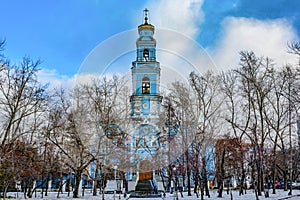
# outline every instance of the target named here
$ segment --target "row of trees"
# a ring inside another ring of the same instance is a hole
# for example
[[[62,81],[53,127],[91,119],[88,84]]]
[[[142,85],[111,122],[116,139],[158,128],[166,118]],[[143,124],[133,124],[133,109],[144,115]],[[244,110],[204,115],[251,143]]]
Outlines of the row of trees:
[[[191,73],[189,78],[190,84],[186,85],[174,83],[171,89],[171,100],[174,104],[174,108],[182,123],[180,134],[185,134],[189,128],[189,133],[194,132],[191,148],[195,159],[190,162],[184,162],[188,177],[192,169],[195,185],[200,185],[202,199],[205,191],[208,197],[207,174],[208,147],[213,146],[214,150],[215,172],[219,194],[222,198],[224,181],[236,177],[239,181],[240,194],[243,194],[245,179],[247,175],[252,176],[252,184],[258,196],[262,195],[264,188],[271,185],[275,194],[277,181],[284,180],[284,190],[288,189],[288,182],[297,179],[299,171],[299,158],[296,123],[298,119],[300,83],[300,74],[299,66],[287,65],[282,67],[278,66],[268,57],[257,57],[254,52],[240,52],[240,66],[235,69],[219,73],[208,72],[202,75]],[[289,46],[290,52],[299,55],[299,43],[294,43]],[[293,191],[291,186],[290,193]]]
[[[47,195],[48,184],[49,180],[60,180],[59,189],[60,191],[65,183],[69,191],[72,184],[72,178],[74,173],[75,184],[73,192],[73,197],[77,198],[83,172],[89,176],[89,167],[92,162],[96,163],[95,175],[98,176],[98,167],[102,167],[101,172],[108,172],[102,175],[102,178],[111,179],[111,170],[105,168],[100,161],[105,156],[109,158],[109,152],[116,148],[110,143],[105,142],[105,134],[98,134],[109,132],[110,125],[119,121],[121,117],[126,115],[121,113],[128,111],[128,102],[118,98],[125,95],[120,93],[127,92],[121,80],[116,76],[110,79],[104,78],[95,78],[90,85],[79,85],[73,90],[65,90],[61,88],[50,91],[47,86],[38,82],[37,74],[40,69],[41,62],[27,57],[17,64],[12,64],[4,55],[5,40],[0,43],[1,54],[0,93],[1,126],[0,135],[0,187],[5,196],[8,188],[20,184],[24,193],[24,197],[32,197],[35,187],[46,189],[45,195]],[[105,151],[106,155],[100,150],[104,143],[109,151]],[[70,180],[63,183],[63,176],[68,176]],[[108,167],[111,163],[105,163]]]
[[[169,126],[174,122],[177,132],[176,139],[181,142],[174,148],[170,148],[171,166],[179,165],[181,176],[186,177],[187,183],[183,183],[188,189],[188,195],[191,195],[191,181],[194,181],[196,195],[199,187],[202,198],[210,195],[207,180],[209,173],[217,179],[220,198],[222,194],[224,180],[233,176],[240,177],[240,193],[243,194],[243,185],[246,176],[251,168],[253,185],[257,192],[261,196],[266,181],[275,184],[278,177],[283,177],[287,190],[287,181],[297,179],[296,167],[298,158],[293,147],[298,145],[294,143],[296,134],[295,125],[299,108],[299,66],[290,65],[282,67],[276,66],[269,58],[258,57],[252,52],[240,52],[240,66],[233,70],[220,73],[210,72],[204,74],[190,73],[188,85],[177,81],[171,85],[162,102],[161,123]],[[65,184],[70,192],[74,172],[74,182],[73,198],[78,197],[83,173],[95,182],[93,195],[97,195],[97,179],[101,179],[102,192],[106,181],[114,178],[111,169],[117,164],[131,168],[127,154],[125,141],[129,139],[130,119],[130,103],[128,99],[130,92],[124,83],[125,80],[117,76],[96,78],[87,84],[77,85],[73,90],[65,90],[61,88],[51,91],[37,80],[37,73],[40,68],[40,62],[25,57],[19,64],[11,64],[3,54],[5,42],[0,42],[0,94],[1,125],[0,136],[0,184],[5,196],[7,188],[16,183],[21,183],[25,196],[31,197],[36,187],[42,187],[47,196],[48,182],[57,178],[60,192]],[[214,148],[219,138],[235,138],[230,146],[226,143],[219,142],[219,148]],[[294,43],[290,45],[290,52],[300,55],[300,44]],[[94,176],[90,174],[90,163],[94,164]],[[70,181],[64,181],[63,176],[68,177]],[[235,162],[231,162],[234,151]],[[118,137],[111,138],[111,133]],[[215,166],[211,165],[214,160]]]

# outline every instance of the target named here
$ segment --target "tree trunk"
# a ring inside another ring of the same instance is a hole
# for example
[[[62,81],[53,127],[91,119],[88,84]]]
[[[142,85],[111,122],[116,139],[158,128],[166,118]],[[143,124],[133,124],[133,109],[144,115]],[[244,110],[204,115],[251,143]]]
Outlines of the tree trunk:
[[[166,189],[165,180],[163,176],[163,173],[160,169],[160,173],[163,185],[164,191],[165,193],[166,191]]]
[[[105,200],[104,189],[102,191],[102,200]]]
[[[222,181],[218,180],[217,179],[218,189],[218,198],[222,198],[223,186],[223,181],[221,180]]]
[[[78,191],[79,193],[79,187],[83,187],[80,185],[81,181],[82,170],[76,170],[75,173],[75,187],[73,193],[73,198],[78,198],[79,196]]]
[[[203,182],[206,195],[205,193],[205,195],[210,198],[210,195],[208,186],[207,181],[208,183],[207,176],[206,163],[206,159],[204,156],[203,161]]]
[[[262,196],[261,180],[260,175],[261,177],[261,167],[258,163],[257,168],[257,190],[258,196]]]
[[[7,184],[4,188],[3,195],[3,199],[5,200],[7,192],[8,186]]]
[[[260,185],[261,188],[262,193],[263,192],[265,187],[265,183],[264,174],[263,165],[261,168],[261,174],[260,179],[261,187]]]
[[[272,172],[272,180],[273,188],[272,193],[275,194],[276,194],[276,177],[277,173],[276,169],[277,171],[276,166],[277,162],[276,155],[277,157],[276,152],[277,143],[279,132],[278,134],[279,130],[278,132],[279,127],[276,132],[276,135],[274,143],[273,152],[273,157],[274,155],[273,159]],[[277,123],[277,127],[281,126],[280,125],[279,120]]]
[[[102,196],[102,200],[105,200],[105,192],[106,184],[106,180],[101,180],[101,188]],[[103,177],[105,176],[100,176]]]
[[[187,185],[188,189],[188,196],[191,196],[191,185],[190,180],[191,182],[190,178],[191,178],[190,174],[189,159],[189,154],[187,150],[186,152],[186,157],[187,171],[187,175],[188,181]]]
[[[168,185],[170,193],[174,192],[173,191],[171,185],[172,187],[172,168],[171,164],[169,164],[168,169]]]
[[[26,180],[23,180],[22,183],[23,187],[23,191],[24,199],[28,198],[27,197],[26,195],[27,191],[27,187]]]
[[[256,200],[259,200],[258,195],[257,189],[257,185],[254,174],[254,165],[252,165],[251,168],[252,168],[251,171],[251,175],[252,183],[254,187],[255,197],[256,195]]]
[[[45,179],[44,174],[44,170],[42,173],[42,178],[41,182],[42,180],[41,193],[41,198],[43,198],[44,194],[44,180],[45,182],[44,177]]]
[[[97,190],[98,176],[98,162],[96,162],[95,173],[94,181],[93,192],[93,196],[97,196]]]
[[[201,200],[204,200],[204,194],[203,181],[201,179],[201,184],[200,188],[201,194]]]
[[[197,198],[199,198],[198,191],[198,172],[194,178],[194,193],[196,194]]]
[[[276,194],[276,171],[275,167],[276,169],[275,165],[275,163],[272,168],[272,180],[273,188],[272,193],[275,194]]]
[[[285,168],[284,173],[284,191],[287,191],[288,190],[287,186],[288,172]]]
[[[48,194],[48,190],[49,180],[49,176],[51,175],[47,174],[46,178],[46,182],[45,195],[46,197]]]
[[[32,198],[32,182],[33,182],[31,178],[30,177],[29,183],[29,187],[27,195],[29,198]]]
[[[191,182],[190,177],[190,172],[189,167],[186,168],[189,170],[187,170],[188,184],[187,182],[188,192],[188,196],[191,196],[191,185],[190,180]],[[188,163],[187,165],[189,165]]]
[[[241,195],[239,196],[244,195],[244,189],[245,175],[245,171],[243,166],[242,169],[242,174],[240,186],[239,195]],[[246,188],[245,189],[246,191]]]
[[[255,161],[257,172],[257,180],[256,178],[257,182],[256,186],[257,188],[257,192],[258,196],[262,196],[261,180],[262,173],[260,172],[262,172],[261,169],[262,168],[261,163],[261,157],[260,150],[259,148],[258,154],[258,157],[257,155],[255,151],[254,155],[255,157]],[[260,148],[258,146],[256,147]],[[258,158],[257,160],[257,156]]]
[[[239,196],[244,195],[244,190],[245,188],[246,191],[247,187],[244,188],[244,187],[245,183],[244,185],[246,174],[245,176],[244,161],[244,157],[242,147],[242,145],[240,145],[241,153],[241,161],[242,175],[241,179],[240,188],[239,195],[241,195]]]
[[[64,192],[62,191],[63,185],[62,178],[61,176],[59,187],[59,189],[57,193],[57,198],[59,198],[59,194]]]
[[[68,196],[67,194],[68,198],[70,195],[72,180],[72,174],[70,171],[69,175],[69,179],[68,183],[66,187],[68,192]]]
[[[220,165],[221,170],[221,174],[219,174],[218,178],[217,176],[218,192],[218,197],[221,198],[222,198],[223,186],[223,184],[225,173],[224,165],[225,161],[225,149],[223,149],[221,163],[221,167]]]

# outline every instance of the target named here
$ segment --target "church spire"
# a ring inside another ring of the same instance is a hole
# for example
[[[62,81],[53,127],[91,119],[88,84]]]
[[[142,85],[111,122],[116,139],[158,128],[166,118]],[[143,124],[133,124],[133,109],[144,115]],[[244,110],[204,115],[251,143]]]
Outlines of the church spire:
[[[152,25],[148,22],[149,20],[148,13],[149,15],[149,11],[146,7],[143,11],[144,13],[144,23],[138,26],[139,33],[141,30],[147,30],[145,29],[150,30],[153,32],[152,34],[153,36],[154,31],[154,26]]]
[[[145,21],[144,24],[148,24],[148,14],[149,10],[146,8],[145,7],[144,13],[145,19],[144,17]]]

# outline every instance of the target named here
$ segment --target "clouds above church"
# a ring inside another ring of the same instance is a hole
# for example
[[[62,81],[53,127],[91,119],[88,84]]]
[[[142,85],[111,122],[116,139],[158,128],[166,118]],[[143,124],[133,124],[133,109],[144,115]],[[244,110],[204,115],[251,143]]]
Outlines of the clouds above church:
[[[199,32],[199,28],[204,19],[204,14],[201,9],[202,3],[203,5],[203,0],[161,0],[159,1],[150,1],[145,5],[150,11],[150,22],[159,28],[169,29],[173,30],[178,31],[182,34],[195,38]]]
[[[239,52],[243,50],[248,51],[254,51],[259,56],[266,56],[271,58],[279,67],[288,63],[295,63],[297,60],[295,56],[288,53],[287,50],[287,45],[289,42],[298,40],[296,33],[290,22],[285,19],[267,20],[260,20],[249,18],[245,18],[227,17],[222,24],[222,38],[211,48],[210,52],[212,55],[217,66],[224,69],[237,67],[239,62]]]
[[[220,25],[220,34],[211,34],[219,37],[214,38],[214,42],[206,46],[205,48],[212,58],[218,69],[220,70],[237,67],[239,62],[239,52],[244,50],[253,51],[259,56],[267,56],[274,60],[277,64],[279,66],[289,63],[296,63],[296,57],[287,53],[287,43],[293,41],[299,40],[292,24],[289,20],[284,18],[268,19],[258,19],[247,17],[236,17],[229,14],[222,19]],[[145,5],[150,9],[151,15],[151,22],[157,27],[171,29],[199,41],[199,34],[203,31],[201,26],[207,19],[205,17],[206,12],[202,8],[204,0],[189,0],[185,1],[175,0],[171,1],[167,0],[162,0],[160,1],[150,1]],[[174,41],[166,41],[169,42],[175,52],[179,49],[185,49],[190,48],[177,42],[174,46]],[[237,5],[235,3],[231,5],[233,9],[237,9]],[[190,53],[194,53],[193,51],[189,51]],[[194,54],[189,57],[195,56]]]

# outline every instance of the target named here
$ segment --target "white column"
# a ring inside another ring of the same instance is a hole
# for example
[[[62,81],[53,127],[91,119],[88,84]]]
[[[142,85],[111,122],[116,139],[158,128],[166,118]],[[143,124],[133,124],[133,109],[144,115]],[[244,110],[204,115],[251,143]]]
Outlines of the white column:
[[[36,186],[36,180],[34,180],[33,182],[32,191]]]
[[[49,180],[48,183],[48,191],[50,191],[52,186],[52,180]]]
[[[66,180],[62,180],[62,185],[63,183],[62,188],[62,192],[65,192],[66,190]]]

